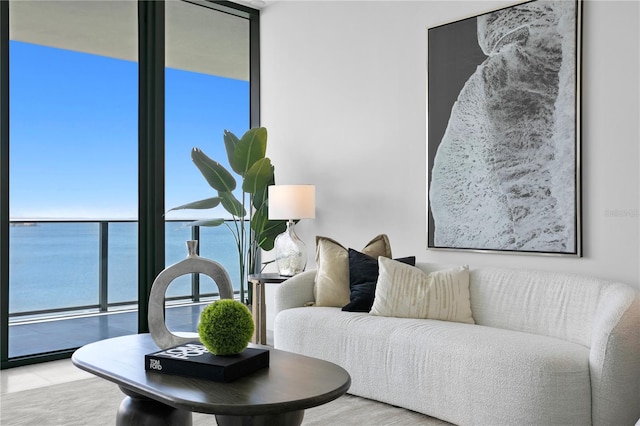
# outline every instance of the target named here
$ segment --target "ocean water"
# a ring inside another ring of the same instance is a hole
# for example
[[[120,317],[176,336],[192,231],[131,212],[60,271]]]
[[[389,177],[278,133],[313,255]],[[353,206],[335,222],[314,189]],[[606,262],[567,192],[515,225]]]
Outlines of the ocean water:
[[[31,226],[11,226],[10,231],[10,249],[9,314],[41,310],[99,304],[99,224],[87,222],[38,222]],[[138,264],[137,257],[138,245],[137,238],[138,224],[134,222],[110,222],[109,226],[108,265],[108,303],[135,302],[138,296]],[[200,228],[200,256],[217,261],[223,265],[229,274],[235,291],[239,289],[238,255],[233,235],[226,226],[212,228]],[[166,266],[173,264],[187,257],[186,241],[191,239],[191,228],[184,222],[166,222]],[[184,296],[191,294],[191,276],[182,276],[173,281],[166,292],[167,297]],[[217,286],[208,276],[200,275],[200,293],[217,292]]]

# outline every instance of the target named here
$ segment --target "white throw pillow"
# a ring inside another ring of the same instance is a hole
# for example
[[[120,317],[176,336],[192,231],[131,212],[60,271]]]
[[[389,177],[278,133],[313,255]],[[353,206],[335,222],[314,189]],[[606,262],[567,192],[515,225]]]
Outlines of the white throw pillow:
[[[452,269],[437,271],[427,274],[418,268],[379,256],[379,275],[376,287],[374,302],[370,314],[380,316],[443,320],[474,324],[470,305],[469,276],[468,266],[462,266]]]

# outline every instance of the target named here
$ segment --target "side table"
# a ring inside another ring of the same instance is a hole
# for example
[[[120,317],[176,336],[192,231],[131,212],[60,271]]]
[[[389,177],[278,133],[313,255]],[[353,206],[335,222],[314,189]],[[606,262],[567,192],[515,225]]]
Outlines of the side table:
[[[252,311],[255,327],[254,336],[253,334],[252,342],[258,344],[266,344],[267,339],[266,332],[266,316],[265,293],[265,284],[272,283],[278,284],[283,282],[290,277],[282,276],[277,273],[262,273],[260,274],[251,274],[248,278],[252,285],[253,290]]]

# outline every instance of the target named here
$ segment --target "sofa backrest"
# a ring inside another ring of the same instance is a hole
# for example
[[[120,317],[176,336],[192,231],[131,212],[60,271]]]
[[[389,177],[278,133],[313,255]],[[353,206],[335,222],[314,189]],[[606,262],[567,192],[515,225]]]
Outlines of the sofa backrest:
[[[611,306],[616,291],[629,291],[628,286],[588,277],[562,273],[500,268],[470,268],[470,290],[472,314],[476,324],[555,337],[590,347],[594,323],[599,308],[614,309],[627,308]],[[420,263],[416,265],[426,272],[447,268],[452,265]]]

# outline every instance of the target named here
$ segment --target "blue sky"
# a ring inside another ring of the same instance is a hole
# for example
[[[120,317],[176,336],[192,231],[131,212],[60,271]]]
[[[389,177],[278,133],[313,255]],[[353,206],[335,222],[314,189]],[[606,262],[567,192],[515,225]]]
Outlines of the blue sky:
[[[10,219],[34,218],[137,218],[138,66],[133,62],[19,42],[10,41]],[[166,209],[214,195],[190,159],[191,148],[197,146],[218,161],[226,163],[222,131],[227,128],[240,137],[249,127],[249,82],[172,69],[166,69]]]

